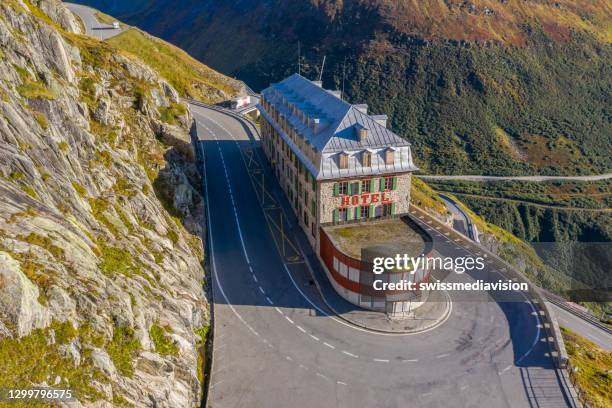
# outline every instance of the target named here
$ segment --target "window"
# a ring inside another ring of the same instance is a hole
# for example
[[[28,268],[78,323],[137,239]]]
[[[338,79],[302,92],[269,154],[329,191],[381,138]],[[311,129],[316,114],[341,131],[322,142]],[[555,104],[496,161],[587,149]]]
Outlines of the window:
[[[316,217],[316,202],[313,198],[313,200],[311,200],[311,213],[313,217]]]
[[[383,206],[381,205],[377,206],[376,205],[375,212],[375,217],[382,217],[383,215]]]
[[[359,215],[362,220],[368,218],[369,207],[367,206],[361,206],[360,209]]]
[[[347,195],[348,193],[348,182],[346,181],[342,182],[340,182],[338,183],[339,187],[339,195]]]
[[[348,154],[344,153],[340,153],[338,157],[339,157],[339,168],[342,169],[347,169],[348,167]]]
[[[347,221],[347,208],[342,208],[338,209],[338,221],[342,222]]]
[[[394,164],[394,156],[395,158],[394,151],[390,148],[385,151],[385,164],[390,165]]]
[[[350,186],[350,193],[351,195],[355,195],[360,193],[360,184],[362,184],[358,181],[354,182],[352,182]]]
[[[304,225],[306,225],[306,227],[309,223],[308,215],[306,210],[305,209],[303,213],[303,217]]]
[[[369,193],[370,191],[370,180],[362,180],[361,183],[361,193]]]
[[[388,216],[392,215],[392,204],[384,204],[383,207],[383,216]]]
[[[365,167],[371,167],[371,153],[368,151],[364,151],[362,154],[362,166]]]
[[[384,180],[384,189],[387,190],[392,190],[393,188],[393,178],[391,177],[385,177]]]

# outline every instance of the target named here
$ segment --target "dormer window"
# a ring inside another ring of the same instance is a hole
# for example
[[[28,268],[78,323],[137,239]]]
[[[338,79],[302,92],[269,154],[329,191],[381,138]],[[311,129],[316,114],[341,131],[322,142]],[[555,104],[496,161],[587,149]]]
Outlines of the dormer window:
[[[347,169],[348,167],[348,154],[345,152],[341,152],[338,156],[339,164],[338,162],[339,168],[340,169]]]
[[[366,150],[362,152],[362,166],[365,167],[371,167],[371,159],[372,155],[370,151]]]
[[[385,164],[388,165],[393,165],[395,160],[395,150],[392,148],[387,148],[385,152]]]
[[[357,140],[361,143],[363,143],[367,140],[368,136],[368,128],[365,127],[359,124],[355,124],[355,131],[357,136]]]

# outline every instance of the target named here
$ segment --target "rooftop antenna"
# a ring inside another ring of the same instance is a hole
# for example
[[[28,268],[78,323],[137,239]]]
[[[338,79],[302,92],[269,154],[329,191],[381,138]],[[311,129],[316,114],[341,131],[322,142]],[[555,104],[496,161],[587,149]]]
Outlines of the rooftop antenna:
[[[322,77],[325,63],[326,57],[325,55],[323,58],[320,74],[319,77],[319,81],[322,81]]]
[[[343,65],[342,80],[341,95],[341,99],[344,99],[345,85],[345,74],[346,56],[344,59]]]
[[[298,43],[298,74],[301,75],[301,45],[299,40]]]

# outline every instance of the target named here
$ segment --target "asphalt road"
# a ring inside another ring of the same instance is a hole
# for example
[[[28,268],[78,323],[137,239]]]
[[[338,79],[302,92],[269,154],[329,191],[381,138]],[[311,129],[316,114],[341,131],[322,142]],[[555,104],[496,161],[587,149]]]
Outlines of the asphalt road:
[[[101,40],[105,40],[119,34],[124,30],[121,28],[115,29],[110,25],[99,22],[95,14],[98,11],[87,6],[70,3],[65,3],[66,6],[75,14],[80,18],[84,25],[86,30],[86,34]]]
[[[606,174],[582,176],[494,176],[472,175],[417,175],[417,177],[427,180],[453,180],[476,181],[527,181],[532,182],[555,181],[595,181],[606,180],[612,178],[612,173],[606,173]]]
[[[560,325],[563,326],[593,342],[603,349],[611,351],[612,349],[612,335],[579,317],[551,303],[549,303],[557,317]]]
[[[239,121],[222,113],[192,105],[191,110],[196,120],[201,152],[205,155],[206,184],[209,230],[209,261],[212,265],[215,326],[212,374],[207,405],[214,408],[229,407],[438,407],[445,406],[468,407],[559,407],[572,406],[564,391],[564,378],[554,369],[539,321],[530,303],[454,302],[450,317],[433,331],[410,335],[384,335],[358,329],[332,316],[313,285],[305,263],[298,261],[288,262],[280,256],[250,180],[243,154],[257,145]],[[465,255],[466,249],[429,225],[427,220],[418,220],[433,236],[436,249],[446,255]],[[285,199],[274,190],[275,198],[280,201]],[[275,182],[268,178],[266,182],[272,187]]]

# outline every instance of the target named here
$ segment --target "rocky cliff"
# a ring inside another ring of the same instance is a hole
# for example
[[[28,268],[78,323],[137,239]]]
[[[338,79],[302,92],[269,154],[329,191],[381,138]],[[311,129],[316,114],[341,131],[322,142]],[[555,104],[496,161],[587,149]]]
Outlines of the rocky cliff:
[[[199,183],[189,144],[192,119],[173,88],[134,56],[80,34],[80,23],[58,0],[7,0],[0,5],[0,387],[27,387],[44,385],[74,389],[77,399],[73,406],[193,407],[199,405],[201,391],[198,349],[205,336],[209,318],[208,305],[203,288],[204,275],[201,249],[202,201],[195,186]]]

